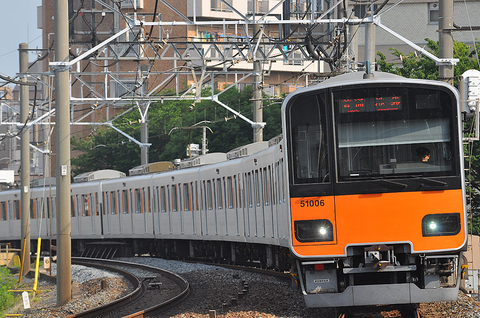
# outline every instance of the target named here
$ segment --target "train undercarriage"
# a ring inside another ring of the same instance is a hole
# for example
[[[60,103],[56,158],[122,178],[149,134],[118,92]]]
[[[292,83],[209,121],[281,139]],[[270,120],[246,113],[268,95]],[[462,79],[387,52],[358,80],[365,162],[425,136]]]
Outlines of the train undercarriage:
[[[328,260],[296,261],[296,266],[307,307],[333,307],[412,303],[455,300],[457,299],[461,274],[461,258],[459,253],[443,254],[411,254],[408,245],[382,245],[358,246],[347,249],[347,257]]]

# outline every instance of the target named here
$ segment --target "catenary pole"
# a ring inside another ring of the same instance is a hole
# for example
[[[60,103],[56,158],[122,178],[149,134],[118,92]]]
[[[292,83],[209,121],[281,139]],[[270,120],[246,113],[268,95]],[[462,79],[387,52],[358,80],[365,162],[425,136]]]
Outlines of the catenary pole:
[[[257,51],[256,57],[253,63],[253,94],[253,121],[257,123],[263,122],[262,95],[262,73],[260,56]],[[253,126],[253,136],[254,142],[259,142],[263,141],[263,127],[257,126]],[[253,31],[255,38],[254,43],[257,38],[260,37],[260,29],[259,24],[254,24]]]
[[[439,33],[439,58],[448,59],[453,59],[453,36],[452,32],[453,26],[453,0],[439,0],[439,25],[438,29]],[[449,83],[453,85],[454,71],[454,64],[446,62],[439,64],[439,79]]]
[[[57,218],[57,232],[56,236],[57,248],[57,305],[60,306],[67,303],[71,300],[71,238],[70,199],[70,127],[69,110],[70,106],[69,95],[69,69],[65,66],[60,65],[54,68],[55,80],[56,133],[56,190],[57,204],[56,208]],[[54,5],[55,62],[68,62],[69,56],[69,41],[68,32],[69,28],[68,19],[68,0],[55,0]]]
[[[29,129],[25,125],[20,133],[21,143],[21,170],[20,174],[21,184],[21,193],[20,197],[21,203],[21,233],[22,243],[21,241],[23,260],[23,271],[20,275],[26,275],[30,269],[30,184],[30,161],[29,138]],[[29,114],[29,86],[26,84],[27,80],[26,74],[28,70],[28,44],[22,42],[19,46],[19,70],[21,74],[21,81],[26,83],[20,86],[20,122],[24,123],[28,120]]]

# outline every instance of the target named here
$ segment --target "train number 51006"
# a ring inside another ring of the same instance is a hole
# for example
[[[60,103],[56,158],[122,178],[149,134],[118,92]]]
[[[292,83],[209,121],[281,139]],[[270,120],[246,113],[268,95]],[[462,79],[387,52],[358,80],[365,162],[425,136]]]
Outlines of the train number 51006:
[[[300,203],[300,207],[323,207],[325,204],[324,200],[314,199],[310,199],[312,200],[301,200]]]

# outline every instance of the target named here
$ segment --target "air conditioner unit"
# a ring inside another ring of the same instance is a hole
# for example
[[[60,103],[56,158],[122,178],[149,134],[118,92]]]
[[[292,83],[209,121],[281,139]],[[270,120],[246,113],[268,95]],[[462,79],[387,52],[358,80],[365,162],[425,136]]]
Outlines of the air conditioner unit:
[[[123,0],[121,3],[121,8],[131,8],[135,7],[132,5],[135,4],[137,9],[143,9],[144,7],[144,0]]]

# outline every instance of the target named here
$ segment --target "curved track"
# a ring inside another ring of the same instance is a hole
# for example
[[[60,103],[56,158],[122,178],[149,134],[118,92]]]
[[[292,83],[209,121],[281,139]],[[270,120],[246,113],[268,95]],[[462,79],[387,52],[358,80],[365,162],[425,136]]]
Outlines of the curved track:
[[[190,292],[190,287],[188,282],[180,276],[171,272],[150,266],[133,263],[118,261],[100,259],[80,258],[72,258],[72,263],[92,267],[99,268],[118,273],[130,281],[134,287],[133,291],[119,299],[107,304],[96,307],[81,313],[78,313],[68,317],[131,317],[142,317],[155,314],[180,302],[188,296]],[[164,282],[169,281],[178,286],[177,290],[168,292],[163,294],[160,302],[158,287],[163,288],[162,283],[153,283],[158,277],[162,277]],[[132,274],[126,268],[140,270],[144,273],[143,277],[138,274]]]

